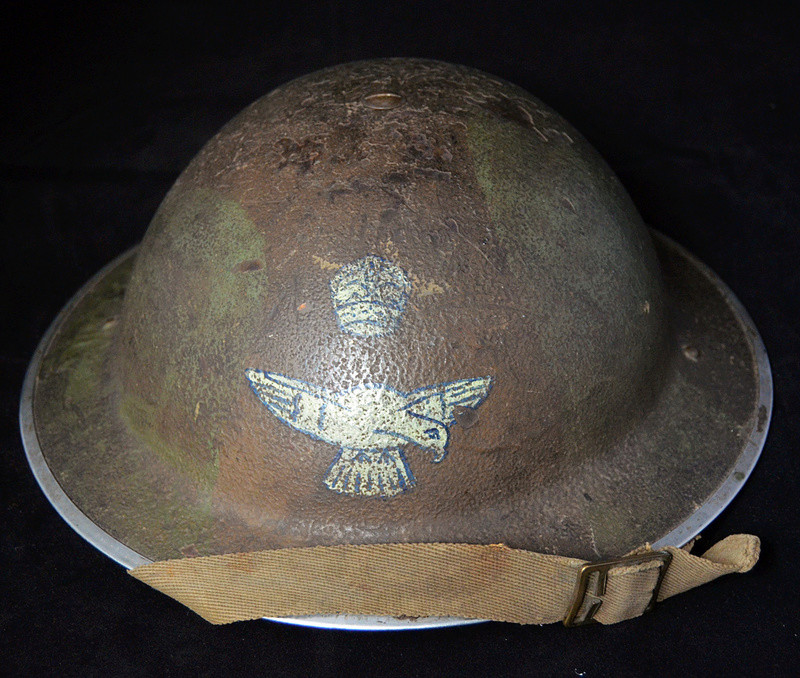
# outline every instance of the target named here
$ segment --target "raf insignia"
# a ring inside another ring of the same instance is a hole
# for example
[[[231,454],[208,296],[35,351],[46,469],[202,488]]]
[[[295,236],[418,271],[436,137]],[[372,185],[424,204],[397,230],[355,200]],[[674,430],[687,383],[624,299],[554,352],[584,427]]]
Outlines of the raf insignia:
[[[339,493],[354,496],[392,497],[415,486],[415,480],[402,451],[407,444],[413,444],[432,454],[432,462],[441,462],[447,453],[450,426],[455,423],[454,412],[455,407],[477,408],[488,395],[492,384],[491,377],[472,378],[424,387],[404,393],[382,384],[365,384],[343,391],[337,392],[278,374],[249,369],[246,375],[255,394],[271,413],[282,422],[303,433],[340,448],[323,481],[329,489]]]
[[[371,337],[382,336],[393,331],[402,317],[411,289],[410,281],[402,268],[377,256],[370,255],[342,267],[330,282],[330,286],[333,305],[340,329],[350,334],[363,337]]]

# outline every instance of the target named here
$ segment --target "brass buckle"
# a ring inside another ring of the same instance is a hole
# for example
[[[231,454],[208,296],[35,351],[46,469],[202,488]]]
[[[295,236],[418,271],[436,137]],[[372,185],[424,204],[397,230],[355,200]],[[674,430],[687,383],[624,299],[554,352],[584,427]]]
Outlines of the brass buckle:
[[[672,559],[672,554],[666,551],[652,551],[637,555],[628,556],[614,560],[585,564],[579,571],[570,608],[563,622],[565,626],[570,627],[596,623],[594,616],[602,605],[607,583],[608,573],[611,569],[622,566],[635,565],[655,560],[660,560],[659,574],[650,601],[642,613],[651,611],[655,606],[664,577]],[[583,605],[587,594],[595,599],[582,619],[576,621],[577,616]],[[593,593],[586,593],[591,575],[598,572],[597,582]]]

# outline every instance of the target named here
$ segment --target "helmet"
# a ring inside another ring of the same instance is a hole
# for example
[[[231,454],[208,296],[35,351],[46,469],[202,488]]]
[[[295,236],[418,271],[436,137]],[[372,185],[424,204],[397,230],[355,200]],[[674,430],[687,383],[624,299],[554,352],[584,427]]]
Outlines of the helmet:
[[[73,526],[109,555],[130,566],[153,560],[297,547],[430,542],[489,544],[585,559],[617,557],[645,543],[682,545],[728,503],[757,461],[772,409],[770,371],[761,340],[742,307],[719,279],[678,245],[647,228],[615,175],[582,136],[554,111],[516,86],[468,68],[421,60],[392,59],[346,64],[293,80],[247,107],[206,144],[167,194],[139,247],[114,261],[87,284],[57,318],[34,358],[22,402],[23,434],[32,466],[46,493]]]

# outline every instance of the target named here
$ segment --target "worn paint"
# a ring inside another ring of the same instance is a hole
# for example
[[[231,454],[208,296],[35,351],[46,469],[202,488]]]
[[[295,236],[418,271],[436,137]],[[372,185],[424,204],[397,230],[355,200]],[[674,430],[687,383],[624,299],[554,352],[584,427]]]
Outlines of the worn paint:
[[[588,436],[603,435],[612,438],[631,425],[659,391],[666,363],[659,358],[668,335],[663,290],[647,231],[620,184],[602,160],[585,144],[576,145],[557,137],[545,141],[526,124],[520,124],[512,117],[482,114],[471,118],[467,138],[474,157],[474,169],[492,220],[493,229],[505,249],[509,271],[527,287],[530,293],[518,301],[532,317],[543,360],[558,387],[561,407],[581,422],[566,429],[565,445],[580,447]],[[603,190],[588,190],[588,176]],[[601,418],[593,415],[605,404]],[[647,301],[648,313],[640,312]]]
[[[312,255],[312,259],[319,268],[324,271],[337,271],[341,268],[341,264],[334,263],[320,256],[316,255]]]
[[[520,90],[474,71],[433,62],[385,60],[347,65],[295,81],[257,102],[213,138],[177,181],[147,232],[124,302],[117,295],[87,323],[107,289],[97,284],[54,338],[35,389],[37,435],[61,486],[102,527],[149,558],[177,557],[191,543],[201,554],[328,543],[406,541],[503,542],[515,547],[586,557],[617,555],[674,528],[716,489],[760,420],[754,390],[753,343],[719,286],[685,252],[664,241],[653,245],[620,185],[584,140],[551,110]],[[263,366],[339,394],[373,383],[406,395],[422,384],[457,381],[461,375],[493,375],[492,395],[458,425],[447,425],[450,458],[441,465],[419,463],[435,451],[415,443],[399,448],[407,467],[380,449],[343,448],[333,466],[331,444],[300,432],[270,413],[247,385],[245,368]],[[376,253],[404,270],[413,288],[395,331],[366,340],[341,331],[331,307],[330,280],[340,266]],[[367,489],[386,477],[416,487],[387,501],[363,501],[360,475]],[[370,109],[364,97],[388,87],[403,99],[392,109]],[[681,355],[686,344],[698,348],[697,363]]]
[[[245,372],[255,394],[271,413],[284,423],[308,436],[342,448],[326,474],[325,483],[330,489],[347,495],[389,497],[401,493],[414,486],[415,482],[402,451],[403,446],[411,444],[431,453],[433,462],[441,462],[447,454],[449,439],[448,427],[456,423],[455,408],[477,409],[487,396],[492,386],[492,377],[473,378],[423,387],[404,393],[383,384],[363,384],[345,391],[337,392],[279,374],[250,369]]]
[[[125,379],[136,384],[136,389],[127,389],[120,411],[132,430],[170,462],[199,481],[208,493],[213,489],[219,466],[217,429],[235,405],[225,377],[238,368],[233,357],[247,335],[261,331],[263,317],[251,311],[269,304],[268,270],[240,263],[264,259],[264,238],[238,203],[207,190],[197,190],[169,197],[156,217],[149,251],[139,259],[133,275],[134,289],[143,292],[130,294],[125,299],[126,323],[123,329],[133,349]],[[157,314],[155,309],[164,309],[163,299],[152,299],[149,281],[160,276],[172,281],[176,298],[166,314]],[[205,415],[199,418],[198,402],[203,401]],[[192,443],[187,446],[185,435],[191,436]],[[170,228],[162,230],[161,223],[168,223]],[[181,422],[192,421],[191,429]],[[245,303],[232,304],[234,298]]]
[[[59,330],[42,364],[36,395],[35,413],[38,437],[55,478],[74,502],[112,535],[124,534],[126,543],[135,550],[162,557],[177,556],[177,545],[195,542],[206,552],[211,538],[208,501],[198,501],[193,488],[187,486],[182,478],[169,476],[168,469],[152,464],[148,448],[140,448],[116,415],[118,381],[115,366],[108,360],[114,349],[123,296],[128,284],[134,260],[131,255],[86,293]],[[89,416],[99,402],[110,409],[105,417]],[[170,525],[170,531],[151,529],[154,525]],[[183,500],[174,501],[176,494]]]
[[[371,255],[342,267],[330,282],[332,304],[340,329],[355,336],[376,337],[391,333],[397,326],[405,310],[411,288],[408,277],[403,269],[389,261],[379,257]]]

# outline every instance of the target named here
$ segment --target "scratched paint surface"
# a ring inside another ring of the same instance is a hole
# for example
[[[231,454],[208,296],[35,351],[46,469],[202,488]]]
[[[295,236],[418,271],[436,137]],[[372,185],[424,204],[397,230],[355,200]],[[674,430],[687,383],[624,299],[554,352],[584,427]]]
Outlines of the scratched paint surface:
[[[39,387],[39,417],[52,459],[62,464],[58,482],[86,500],[96,518],[152,556],[178,558],[185,548],[205,553],[345,542],[428,541],[504,542],[515,547],[593,558],[622,553],[670,528],[718,485],[717,476],[699,470],[731,464],[746,437],[753,387],[748,339],[712,284],[669,245],[658,245],[666,286],[662,286],[651,241],[619,183],[591,148],[562,118],[519,88],[473,70],[427,61],[384,60],[340,66],[289,83],[250,106],[209,141],[171,189],[143,241],[116,323],[75,321],[56,343]],[[392,330],[366,337],[343,331],[332,305],[331,279],[343,268],[373,255],[400,268],[412,285],[403,310],[368,316]],[[369,412],[403,412],[402,399],[421,387],[492,375],[491,394],[476,408],[434,417],[438,440],[415,425]],[[255,394],[244,373],[253,366],[327,390],[363,419],[350,434],[346,418],[329,420],[300,395],[294,428],[291,411],[280,416]],[[142,502],[119,488],[138,462],[170,501]],[[380,92],[395,93],[391,109],[369,106]],[[384,501],[364,501],[401,487],[413,487]],[[690,341],[701,358],[692,363],[680,349]],[[424,463],[440,454],[447,440],[446,463]],[[411,440],[391,446],[387,431]],[[195,528],[181,531],[188,512]]]
[[[454,411],[457,407],[477,409],[487,396],[492,384],[491,377],[474,378],[423,387],[404,394],[384,384],[363,384],[343,392],[336,392],[279,374],[250,369],[245,373],[255,393],[268,410],[282,422],[301,432],[340,448],[324,480],[328,488],[342,494],[387,497],[402,493],[414,486],[415,480],[404,457],[403,448],[410,443],[432,454],[432,462],[440,462],[446,457],[449,440],[448,428],[455,423]]]
[[[344,331],[354,335],[366,337],[379,336],[393,331],[399,322],[405,309],[411,289],[411,283],[402,268],[377,256],[371,255],[345,266],[332,278],[330,283],[333,306],[340,328]]]

